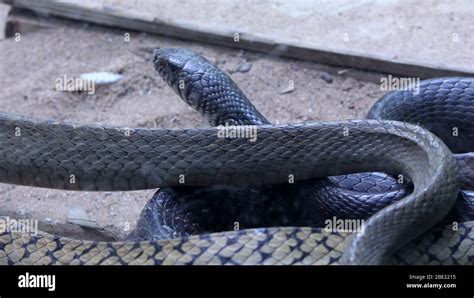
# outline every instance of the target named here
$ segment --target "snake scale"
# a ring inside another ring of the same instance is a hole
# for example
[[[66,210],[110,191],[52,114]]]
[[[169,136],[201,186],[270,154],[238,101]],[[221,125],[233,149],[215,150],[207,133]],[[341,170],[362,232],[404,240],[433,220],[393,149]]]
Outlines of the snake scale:
[[[0,112],[0,182],[57,189],[98,191],[131,190],[182,186],[181,178],[185,177],[186,187],[207,187],[218,185],[249,187],[287,182],[290,174],[299,183],[311,179],[365,172],[381,172],[409,177],[413,185],[412,192],[377,211],[366,220],[363,232],[352,233],[313,227],[274,227],[201,234],[172,239],[112,242],[100,242],[71,239],[41,232],[37,235],[7,231],[0,233],[0,264],[385,264],[472,264],[474,260],[474,221],[460,222],[455,230],[451,225],[437,225],[455,205],[461,184],[457,161],[446,145],[431,132],[417,125],[391,120],[371,119],[274,125],[268,124],[229,77],[202,57],[191,51],[182,49],[158,49],[154,55],[155,67],[172,88],[192,106],[209,118],[211,124],[228,123],[239,125],[240,118],[252,119],[257,126],[257,139],[254,143],[244,138],[219,138],[218,127],[176,130],[116,127],[62,123]],[[396,92],[381,99],[373,108],[385,110],[388,115],[408,106],[433,107],[424,113],[430,117],[443,116],[443,110],[462,110],[460,125],[460,137],[473,137],[472,131],[462,129],[473,123],[474,78],[444,78],[422,83],[420,94],[400,102],[390,111],[383,102]],[[467,142],[447,137],[446,144],[463,147],[459,153],[465,153]],[[428,97],[435,98],[435,104],[425,103]],[[441,107],[439,94],[446,99]],[[413,111],[414,120],[419,112]]]

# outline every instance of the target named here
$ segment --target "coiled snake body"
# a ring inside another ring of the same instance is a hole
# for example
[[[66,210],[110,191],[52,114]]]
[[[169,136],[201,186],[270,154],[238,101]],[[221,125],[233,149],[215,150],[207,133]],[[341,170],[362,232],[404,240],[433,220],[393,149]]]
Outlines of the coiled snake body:
[[[298,181],[330,176],[373,171],[410,177],[414,191],[374,213],[365,223],[363,233],[349,233],[318,228],[290,227],[263,228],[187,236],[182,238],[133,242],[98,242],[77,240],[41,233],[37,236],[6,231],[0,234],[0,263],[11,264],[296,264],[338,264],[425,263],[472,263],[474,259],[473,243],[474,222],[461,222],[456,230],[449,226],[430,229],[445,217],[456,201],[460,185],[456,160],[445,144],[436,136],[420,126],[389,120],[360,120],[279,125],[270,125],[250,103],[231,79],[205,59],[191,51],[179,49],[160,49],[155,52],[155,67],[174,90],[192,106],[210,118],[211,124],[229,123],[237,125],[250,123],[257,125],[257,140],[253,142],[243,138],[220,138],[218,128],[177,130],[109,127],[93,125],[78,125],[35,119],[0,112],[0,182],[72,190],[131,190],[164,187],[180,187],[183,176],[187,187],[203,187],[217,185],[244,187],[287,182],[290,174]],[[428,106],[424,100],[434,93],[436,98],[446,90],[447,102],[430,115],[435,116],[440,110],[460,106],[466,116],[473,117],[474,80],[469,78],[437,79],[421,85],[420,94],[401,97],[392,111],[380,102],[374,108],[392,112],[419,100],[422,106]],[[460,135],[472,137],[472,132],[465,122],[459,124]],[[456,138],[453,142],[468,146]]]

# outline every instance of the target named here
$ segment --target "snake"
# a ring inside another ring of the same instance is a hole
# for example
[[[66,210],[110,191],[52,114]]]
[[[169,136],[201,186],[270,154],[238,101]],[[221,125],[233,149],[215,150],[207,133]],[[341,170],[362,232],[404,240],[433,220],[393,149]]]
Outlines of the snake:
[[[375,104],[369,115],[370,119],[297,123],[278,125],[270,124],[250,102],[229,76],[202,56],[191,50],[162,48],[154,51],[154,67],[175,92],[190,105],[206,116],[213,127],[197,129],[134,128],[60,122],[0,112],[0,182],[20,185],[68,190],[107,191],[120,191],[161,188],[169,192],[185,187],[203,189],[207,187],[264,188],[269,185],[287,184],[289,175],[299,184],[310,184],[302,189],[308,190],[315,179],[330,177],[349,177],[355,173],[384,173],[395,176],[409,177],[413,189],[369,216],[360,231],[345,231],[318,227],[290,226],[265,227],[213,232],[167,239],[112,241],[93,241],[68,238],[40,231],[34,234],[5,229],[0,232],[0,264],[156,264],[339,264],[362,265],[395,264],[474,264],[474,221],[454,222],[448,225],[438,225],[457,203],[460,188],[470,184],[471,170],[459,170],[459,164],[472,162],[455,157],[448,147],[459,148],[461,154],[470,154],[472,143],[474,78],[441,78],[423,81],[418,91],[406,90],[389,93]],[[256,127],[257,139],[221,137],[218,124],[227,123],[240,127],[249,121]],[[443,136],[435,127],[443,128],[438,119],[446,115],[459,133],[455,137]],[[426,117],[435,124],[434,133],[417,124],[417,117]],[[399,119],[393,120],[403,110],[411,111],[412,124]],[[213,197],[218,205],[219,197]]]

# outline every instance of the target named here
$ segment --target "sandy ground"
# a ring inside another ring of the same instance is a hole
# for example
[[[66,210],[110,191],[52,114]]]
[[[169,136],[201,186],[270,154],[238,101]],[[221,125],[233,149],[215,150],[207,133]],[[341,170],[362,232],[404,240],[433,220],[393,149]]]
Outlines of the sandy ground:
[[[306,44],[316,48],[331,49],[337,51],[349,51],[380,56],[388,60],[405,60],[423,64],[432,64],[441,66],[460,67],[474,72],[474,63],[472,57],[474,50],[474,1],[468,0],[347,0],[324,1],[320,0],[230,0],[226,1],[214,0],[185,0],[181,1],[159,0],[101,0],[95,1],[65,0],[82,5],[93,7],[101,6],[135,15],[176,21],[197,26],[227,28],[235,32],[243,32],[262,35],[280,42],[288,41]]]
[[[153,47],[184,47],[194,49],[228,72],[263,114],[274,123],[363,118],[368,109],[384,92],[380,90],[380,75],[352,70],[338,75],[339,69],[316,64],[212,46],[208,46],[132,32],[130,42],[125,42],[121,31],[86,25],[75,25],[22,34],[20,42],[10,39],[0,41],[0,111],[71,122],[92,123],[138,127],[203,127],[208,126],[199,115],[186,105],[168,88],[155,71],[150,61]],[[153,194],[155,190],[128,192],[78,192],[55,190],[0,184],[0,214],[33,218],[52,223],[65,223],[71,214],[85,213],[100,226],[109,227],[122,238],[134,227],[137,217],[145,203]],[[54,85],[57,78],[95,71],[108,71],[122,74],[124,78],[115,84],[99,87],[93,95],[85,93],[55,91]],[[284,94],[280,92],[288,87],[290,80],[294,82],[295,90]],[[250,69],[244,73],[237,71],[242,64],[250,64]],[[329,73],[334,81],[330,84],[320,77]]]

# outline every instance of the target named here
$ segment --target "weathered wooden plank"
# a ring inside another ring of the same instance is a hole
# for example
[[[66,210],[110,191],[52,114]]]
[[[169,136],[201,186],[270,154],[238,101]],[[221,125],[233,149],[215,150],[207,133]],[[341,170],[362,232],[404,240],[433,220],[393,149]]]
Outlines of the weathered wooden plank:
[[[403,76],[413,76],[423,78],[447,76],[474,76],[474,70],[426,64],[421,64],[415,61],[397,60],[392,60],[370,54],[317,48],[301,43],[295,43],[279,42],[259,35],[236,31],[229,28],[211,28],[156,18],[128,14],[127,12],[106,7],[95,9],[71,3],[58,2],[53,0],[38,0],[34,1],[22,0],[2,0],[13,6],[62,17],[130,30],[147,32],[182,39],[267,53],[273,55],[310,61],[335,66],[380,72]]]
[[[11,8],[9,5],[7,5],[0,3],[0,40],[5,39],[6,27],[7,20],[8,14]]]

